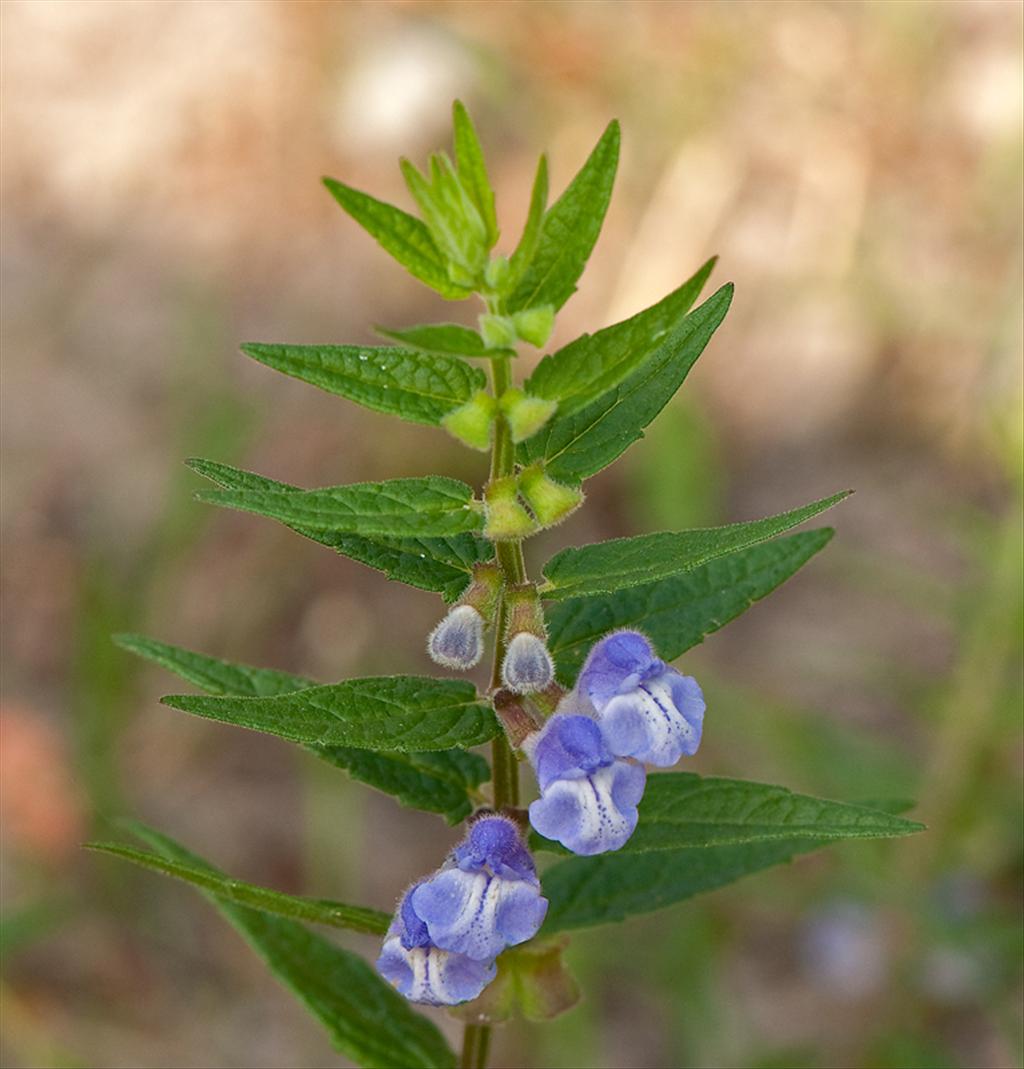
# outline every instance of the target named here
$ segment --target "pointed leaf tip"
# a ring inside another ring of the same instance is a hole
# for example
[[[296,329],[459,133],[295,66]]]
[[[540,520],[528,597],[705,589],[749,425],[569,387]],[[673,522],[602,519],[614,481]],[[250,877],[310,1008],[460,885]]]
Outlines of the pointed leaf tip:
[[[511,312],[546,304],[559,309],[573,293],[596,241],[606,213],[618,164],[620,135],[618,123],[614,119],[606,128],[597,144],[581,168],[557,201],[544,213],[543,221],[528,263],[518,272],[515,288],[507,297],[507,309]]]

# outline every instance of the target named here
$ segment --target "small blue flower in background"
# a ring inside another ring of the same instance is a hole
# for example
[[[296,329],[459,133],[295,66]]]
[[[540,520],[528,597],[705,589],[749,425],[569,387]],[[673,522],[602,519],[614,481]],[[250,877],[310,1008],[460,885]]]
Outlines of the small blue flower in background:
[[[412,908],[424,923],[433,945],[477,961],[491,961],[506,948],[526,941],[535,935],[546,914],[548,903],[542,896],[533,860],[520,836],[518,826],[509,818],[494,815],[480,818],[473,823],[466,838],[455,850],[448,865],[414,889],[410,897]]]
[[[556,713],[527,745],[542,795],[529,806],[530,823],[542,836],[559,842],[576,854],[590,855],[618,849],[626,842],[636,827],[638,816],[637,806],[643,794],[646,776],[643,768],[628,761],[616,759],[606,745],[598,724],[588,716]]]
[[[683,756],[693,755],[699,747],[705,704],[701,690],[695,679],[682,675],[656,656],[647,638],[638,632],[626,630],[612,633],[594,645],[578,678],[572,699],[593,709],[609,749],[615,756],[632,757],[651,766],[666,767],[673,765]]]
[[[414,1002],[432,1005],[453,1005],[475,999],[497,974],[494,961],[479,961],[438,948],[432,943],[425,923],[417,916],[411,902],[412,894],[420,888],[418,883],[405,894],[386,936],[382,951],[376,963],[378,971],[404,996]]]

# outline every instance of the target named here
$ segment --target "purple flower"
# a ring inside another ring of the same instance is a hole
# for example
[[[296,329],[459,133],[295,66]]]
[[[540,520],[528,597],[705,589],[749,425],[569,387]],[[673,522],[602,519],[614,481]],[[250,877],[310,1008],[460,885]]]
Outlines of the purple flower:
[[[506,948],[526,941],[535,935],[546,914],[548,903],[542,896],[533,861],[520,836],[518,826],[507,817],[484,816],[473,823],[465,840],[455,849],[448,865],[414,889],[409,900],[417,918],[423,922],[430,940],[437,947],[479,962],[491,962]]]
[[[381,975],[409,1000],[430,1005],[453,1005],[475,999],[497,974],[494,962],[477,961],[463,955],[440,949],[431,942],[426,925],[413,909],[411,898],[421,885],[417,884],[406,893],[385,938],[381,953],[376,964]]]
[[[593,709],[608,747],[613,754],[661,767],[673,766],[682,756],[694,754],[699,746],[705,705],[701,689],[694,678],[682,675],[657,657],[646,637],[637,632],[625,630],[610,634],[594,645],[579,676],[574,693],[577,701]]]
[[[637,806],[645,788],[645,771],[638,765],[617,758],[609,751],[596,722],[589,716],[561,714],[553,715],[535,739],[527,743],[542,795],[529,806],[530,823],[541,835],[557,841],[578,855],[590,855],[618,849],[627,841],[638,823]]]

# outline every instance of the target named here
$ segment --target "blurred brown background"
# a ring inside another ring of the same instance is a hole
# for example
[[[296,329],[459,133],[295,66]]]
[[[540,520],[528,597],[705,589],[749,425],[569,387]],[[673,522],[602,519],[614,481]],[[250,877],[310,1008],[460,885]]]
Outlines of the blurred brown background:
[[[1021,1064],[1021,298],[1022,6],[1016,2],[300,2],[8,0],[3,5],[3,919],[3,1061],[10,1066],[325,1066],[339,1063],[316,1026],[193,892],[79,849],[119,814],[139,815],[254,883],[387,907],[415,874],[431,868],[454,836],[438,819],[405,811],[278,741],[187,717],[155,702],[180,684],[111,647],[110,631],[138,630],[212,654],[324,677],[429,669],[422,641],[441,604],[250,515],[219,513],[190,499],[199,482],[179,461],[199,454],[308,486],[442,471],[480,482],[484,463],[435,430],[403,427],[244,360],[239,341],[371,341],[371,324],[405,325],[472,314],[418,287],[338,209],[318,182],[327,173],[406,205],[395,159],[448,144],[450,100],[465,99],[482,133],[509,248],[519,234],[537,152],[548,149],[559,192],[613,115],[623,121],[624,155],[608,221],[580,290],[560,316],[554,345],[641,309],[719,253],[714,282],[736,281],[734,309],[677,399],[622,461],[590,484],[588,508],[530,547],[534,567],[561,543],[757,517],[851,486],[859,493],[834,514],[838,539],[785,588],[684,659],[710,698],[705,744],[693,767],[848,799],[914,797],[931,830],[917,841],[837,848],[614,930],[577,936],[570,957],[588,995],[580,1006],[547,1028],[507,1026],[496,1039],[497,1066],[1012,1066]]]

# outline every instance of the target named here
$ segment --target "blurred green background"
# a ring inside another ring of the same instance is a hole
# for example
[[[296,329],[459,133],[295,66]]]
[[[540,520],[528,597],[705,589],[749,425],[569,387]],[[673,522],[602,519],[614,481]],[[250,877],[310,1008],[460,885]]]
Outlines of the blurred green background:
[[[283,742],[184,716],[155,702],[179,684],[112,647],[109,632],[134,629],[209,653],[324,678],[430,669],[422,642],[442,606],[264,520],[197,505],[182,457],[201,454],[306,486],[442,471],[480,482],[485,464],[437,431],[394,424],[243,359],[238,341],[370,341],[373,322],[397,326],[472,313],[418,287],[336,208],[318,182],[324,172],[406,204],[395,159],[447,144],[450,99],[468,102],[488,152],[508,246],[518,237],[537,152],[548,149],[559,191],[613,115],[623,120],[624,155],[608,221],[580,290],[559,318],[556,345],[651,304],[717,252],[715,282],[736,281],[734,309],[677,399],[622,461],[590,484],[588,508],[529,547],[534,565],[563,543],[757,517],[851,486],[859,493],[834,513],[837,540],[784,588],[683,660],[708,694],[707,731],[695,770],[768,781],[842,800],[911,797],[931,831],[913,841],[844,845],[624,926],[575,937],[570,957],[587,996],[552,1026],[501,1028],[493,1052],[496,1066],[1020,1066],[1022,1057],[1021,968],[1021,298],[1022,6],[1015,2],[364,3],[8,1],[3,6],[3,661],[3,1064],[11,1066],[325,1066],[339,1064],[323,1036],[230,929],[190,890],[79,849],[123,813],[147,819],[241,877],[287,890],[387,906],[454,841],[439,819],[403,810]]]

